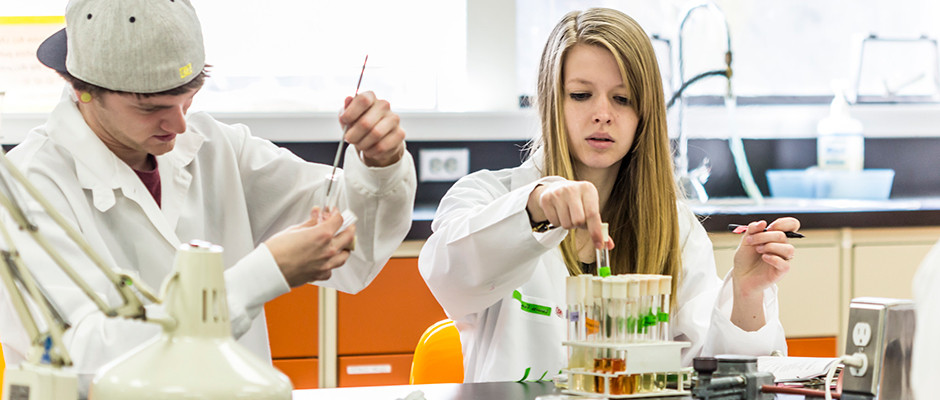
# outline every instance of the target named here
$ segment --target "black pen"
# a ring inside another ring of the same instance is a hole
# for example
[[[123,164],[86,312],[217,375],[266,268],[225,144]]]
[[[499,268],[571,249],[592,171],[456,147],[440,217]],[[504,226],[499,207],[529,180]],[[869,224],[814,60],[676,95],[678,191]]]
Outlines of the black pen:
[[[744,233],[747,229],[747,225],[729,224],[728,227],[729,231],[738,234]],[[791,238],[803,238],[806,236],[797,232],[787,231],[783,233],[785,233],[786,237]],[[767,231],[766,227],[763,231]]]

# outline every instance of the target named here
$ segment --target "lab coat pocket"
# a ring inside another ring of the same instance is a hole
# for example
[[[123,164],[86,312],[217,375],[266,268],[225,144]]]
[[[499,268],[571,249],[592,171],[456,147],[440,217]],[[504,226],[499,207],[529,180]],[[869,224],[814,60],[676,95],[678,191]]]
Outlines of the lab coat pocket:
[[[514,290],[512,294],[513,299],[510,307],[514,308],[518,307],[518,311],[522,318],[541,323],[552,323],[554,318],[564,318],[563,310],[553,302],[551,300],[537,297],[524,295],[518,290]]]
[[[529,381],[551,379],[564,365],[565,353],[562,344],[565,334],[565,321],[563,312],[555,302],[545,298],[525,295],[519,290],[513,290],[511,298],[504,299],[499,322],[483,371],[484,380],[525,380]]]

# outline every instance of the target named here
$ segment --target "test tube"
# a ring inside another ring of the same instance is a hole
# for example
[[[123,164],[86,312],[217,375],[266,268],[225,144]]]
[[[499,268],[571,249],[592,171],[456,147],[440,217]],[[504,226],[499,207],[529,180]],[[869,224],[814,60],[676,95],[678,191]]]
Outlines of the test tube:
[[[580,332],[584,329],[581,326],[581,310],[580,297],[578,291],[579,280],[577,276],[568,276],[566,279],[566,292],[567,314],[567,325],[568,329],[567,340],[572,341],[582,340]]]
[[[568,313],[568,340],[574,342],[585,340],[585,335],[583,305],[583,297],[582,282],[578,276],[570,276],[566,278],[566,297]],[[584,347],[573,345],[568,347],[568,368],[572,370],[581,369],[587,367],[582,353],[587,349]],[[583,390],[583,375],[570,374],[569,377],[569,384],[572,389],[578,391]]]
[[[599,333],[599,325],[594,306],[594,291],[593,276],[588,274],[578,275],[581,300],[584,321],[583,322],[585,333],[583,340],[585,342],[594,342]],[[593,366],[593,361],[596,351],[591,347],[579,347],[580,354],[578,354],[579,361],[578,364],[583,366],[584,370],[592,370]],[[575,375],[575,387],[580,387],[582,392],[592,392],[594,389],[594,381],[592,375]]]
[[[640,294],[640,314],[638,317],[638,328],[640,331],[640,340],[646,342],[651,340],[650,335],[650,317],[652,308],[652,304],[650,290],[650,283],[651,277],[647,275],[638,275]],[[640,393],[648,393],[653,391],[653,385],[654,377],[652,373],[644,373],[638,374],[637,391]]]
[[[614,299],[613,303],[615,332],[613,336],[614,343],[625,343],[627,340],[626,318],[627,302],[627,280],[625,276],[619,275],[610,278],[614,278],[612,294]],[[620,375],[610,379],[610,394],[619,395],[626,394],[628,376],[624,375]],[[626,367],[626,350],[619,350],[612,356],[610,371],[613,374],[625,371]]]
[[[595,260],[597,267],[597,272],[599,276],[604,277],[610,276],[611,270],[610,256],[608,246],[608,242],[610,241],[609,232],[609,227],[608,223],[603,223],[601,224],[603,235],[604,245],[602,249],[596,249],[596,256]]]
[[[628,342],[639,342],[639,299],[640,301],[639,279],[634,275],[630,275],[627,282],[628,288],[628,300],[627,329],[629,336]]]
[[[661,310],[658,316],[658,320],[660,325],[660,340],[665,341],[672,341],[669,326],[669,314],[671,310],[670,296],[672,289],[672,275],[665,275],[660,278]],[[668,383],[670,373],[660,373],[656,375],[654,385],[659,390],[664,390]]]
[[[653,275],[647,280],[648,286],[648,291],[651,303],[650,307],[650,311],[647,317],[647,324],[649,327],[649,340],[654,341],[660,340],[658,317],[661,308],[660,304],[661,298],[661,294],[659,290],[660,286],[659,281],[661,276],[657,275]]]
[[[609,327],[608,300],[610,297],[610,282],[604,278],[597,276],[592,279],[595,292],[595,302],[597,314],[600,320],[599,323],[600,333],[595,341],[600,343],[604,343],[608,342],[609,334]],[[610,359],[607,349],[602,347],[598,347],[594,360],[594,372],[601,373],[609,373]],[[605,383],[605,376],[594,376],[594,393],[604,393]]]
[[[646,275],[638,275],[640,295],[640,309],[638,317],[638,325],[639,339],[644,342],[649,340],[649,335],[648,316],[650,312],[651,304],[648,289],[649,289],[648,278]]]
[[[659,315],[658,319],[661,325],[660,332],[660,339],[664,341],[671,341],[672,339],[669,327],[669,317],[671,310],[671,304],[670,300],[672,289],[672,275],[664,275],[660,282],[660,291],[662,298],[661,302],[662,306],[662,310]]]

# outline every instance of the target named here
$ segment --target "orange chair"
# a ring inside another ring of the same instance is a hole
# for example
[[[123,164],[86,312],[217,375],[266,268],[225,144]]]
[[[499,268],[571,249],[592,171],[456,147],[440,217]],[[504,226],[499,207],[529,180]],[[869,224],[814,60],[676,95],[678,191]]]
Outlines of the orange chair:
[[[464,378],[463,363],[461,344],[457,328],[452,320],[444,319],[430,326],[422,335],[415,349],[409,382],[411,384],[450,383],[463,383]]]

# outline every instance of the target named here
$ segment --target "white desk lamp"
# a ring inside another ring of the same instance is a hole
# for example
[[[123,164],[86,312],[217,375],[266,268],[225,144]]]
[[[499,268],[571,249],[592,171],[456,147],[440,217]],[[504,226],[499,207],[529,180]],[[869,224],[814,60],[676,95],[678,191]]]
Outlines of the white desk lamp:
[[[154,303],[161,301],[150,289],[127,274],[113,270],[96,254],[83,238],[36,190],[0,149],[0,206],[6,209],[20,230],[25,231],[107,316],[137,319],[158,323],[164,328],[161,334],[101,368],[93,380],[89,395],[94,400],[121,399],[290,399],[292,386],[288,378],[269,364],[259,359],[235,341],[231,334],[224,284],[221,247],[203,242],[193,242],[179,247],[173,272],[164,283],[161,297],[166,300],[167,318],[148,318],[138,293]],[[31,348],[25,361],[16,367],[7,367],[4,377],[2,399],[65,400],[78,398],[77,376],[66,368],[73,365],[61,337],[69,326],[20,258],[7,227],[0,222],[0,234],[7,247],[0,250],[0,276],[31,341]],[[112,307],[103,301],[70,266],[39,232],[39,227],[30,220],[13,179],[30,194],[114,285],[123,300],[123,305]],[[37,309],[48,330],[42,331],[32,311]]]

